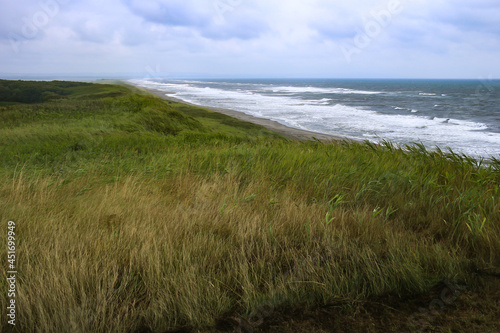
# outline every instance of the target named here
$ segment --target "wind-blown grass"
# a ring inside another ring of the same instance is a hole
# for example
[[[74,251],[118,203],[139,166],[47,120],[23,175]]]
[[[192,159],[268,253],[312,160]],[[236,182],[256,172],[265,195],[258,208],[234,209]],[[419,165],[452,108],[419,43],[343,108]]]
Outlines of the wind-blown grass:
[[[118,86],[94,85],[84,94],[68,94],[68,98],[40,104],[0,107],[0,221],[16,220],[18,261],[17,332],[132,332],[147,328],[155,333],[186,325],[203,331],[214,327],[218,319],[241,316],[246,319],[265,304],[279,310],[297,306],[312,307],[339,302],[346,304],[385,295],[404,297],[425,292],[441,280],[457,280],[473,287],[476,271],[500,266],[499,179],[498,160],[484,166],[466,156],[426,150],[421,146],[397,147],[391,144],[297,142],[285,140],[263,128],[204,110],[143,95]],[[6,272],[1,272],[1,317],[6,318]],[[103,89],[114,97],[100,97]],[[7,257],[5,246],[0,251],[0,256]],[[1,327],[7,329],[5,319]]]

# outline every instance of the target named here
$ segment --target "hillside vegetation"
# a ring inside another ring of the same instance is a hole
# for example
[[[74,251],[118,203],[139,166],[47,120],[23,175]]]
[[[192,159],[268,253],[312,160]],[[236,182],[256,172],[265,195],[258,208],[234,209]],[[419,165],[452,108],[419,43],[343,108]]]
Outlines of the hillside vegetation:
[[[461,155],[439,151],[431,152],[419,145],[401,148],[391,144],[299,142],[287,140],[264,128],[200,108],[164,100],[124,85],[0,81],[0,96],[9,96],[0,107],[0,220],[6,237],[8,220],[16,221],[17,271],[17,319],[15,329],[6,324],[7,269],[1,269],[0,331],[24,332],[167,332],[171,330],[204,331],[300,331],[271,325],[274,319],[296,310],[334,309],[339,317],[328,329],[343,331],[341,316],[358,318],[360,330],[379,331],[361,312],[371,304],[381,304],[382,316],[394,316],[395,321],[380,320],[381,332],[430,329],[440,320],[410,316],[433,299],[398,309],[394,306],[430,293],[434,288],[447,285],[451,295],[444,307],[452,308],[465,301],[458,295],[487,289],[486,276],[494,275],[500,267],[500,161],[483,163]],[[465,316],[442,325],[449,330],[478,327],[493,333],[499,318],[473,314],[475,323]],[[7,246],[1,246],[0,258],[7,258]],[[492,314],[500,308],[497,304],[487,304]]]

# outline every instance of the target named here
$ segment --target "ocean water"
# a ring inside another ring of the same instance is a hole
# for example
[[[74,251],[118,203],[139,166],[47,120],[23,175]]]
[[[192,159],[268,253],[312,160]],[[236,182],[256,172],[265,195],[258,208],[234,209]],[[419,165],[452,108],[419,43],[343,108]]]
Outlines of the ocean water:
[[[255,116],[274,120],[288,126],[322,133],[339,135],[355,139],[376,142],[387,140],[401,144],[421,143],[430,149],[438,147],[475,157],[491,157],[500,158],[500,80],[192,80],[136,79],[129,81],[140,86],[162,90],[176,98],[199,105],[228,108]]]

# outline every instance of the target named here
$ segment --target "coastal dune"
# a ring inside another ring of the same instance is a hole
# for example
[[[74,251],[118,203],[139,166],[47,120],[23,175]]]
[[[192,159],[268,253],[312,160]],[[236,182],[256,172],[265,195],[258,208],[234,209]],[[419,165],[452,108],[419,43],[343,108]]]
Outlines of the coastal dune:
[[[145,90],[161,98],[172,101],[205,108],[215,112],[221,113],[240,120],[256,124],[278,133],[289,139],[302,141],[313,140],[318,140],[324,142],[340,141],[345,140],[352,141],[353,139],[340,136],[326,134],[290,127],[269,119],[256,117],[237,111],[229,109],[215,107],[196,105],[174,97],[164,91],[156,89],[142,87],[138,85],[133,85],[139,88]]]
[[[19,316],[13,331],[6,320],[0,323],[0,332],[286,332],[403,332],[430,329],[453,332],[497,332],[499,307],[500,291],[498,278],[500,245],[500,194],[498,190],[500,161],[492,160],[488,166],[462,155],[426,150],[423,145],[403,148],[389,142],[381,144],[346,142],[323,144],[313,139],[331,141],[338,138],[289,128],[266,119],[255,118],[235,111],[202,108],[160,99],[176,100],[163,91],[141,90],[122,81],[100,84],[77,82],[0,81],[0,204],[0,220],[14,223],[20,260],[11,263],[19,273],[15,302]],[[0,316],[7,317],[9,298],[0,296]],[[435,316],[436,302],[443,305],[440,317]],[[279,104],[267,105],[281,111]],[[5,246],[1,256],[9,255]],[[478,324],[477,318],[489,318]],[[9,278],[4,269],[2,279]]]

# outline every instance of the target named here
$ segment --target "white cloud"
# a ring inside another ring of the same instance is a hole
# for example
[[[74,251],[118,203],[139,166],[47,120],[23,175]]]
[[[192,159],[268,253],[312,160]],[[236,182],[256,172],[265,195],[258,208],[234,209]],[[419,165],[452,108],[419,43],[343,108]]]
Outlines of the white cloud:
[[[500,30],[497,21],[500,16],[500,2],[484,0],[354,0],[349,2],[326,0],[252,0],[107,0],[21,0],[3,3],[0,12],[0,72],[67,72],[119,73],[146,72],[145,68],[162,67],[166,72],[203,73],[209,76],[249,75],[253,76],[408,77],[425,75],[435,77],[455,77],[500,76],[500,68],[493,59],[500,55]],[[340,47],[342,43],[358,48],[348,63]],[[363,35],[369,35],[363,48],[356,46],[355,39]],[[388,17],[384,14],[398,1],[401,9]]]

